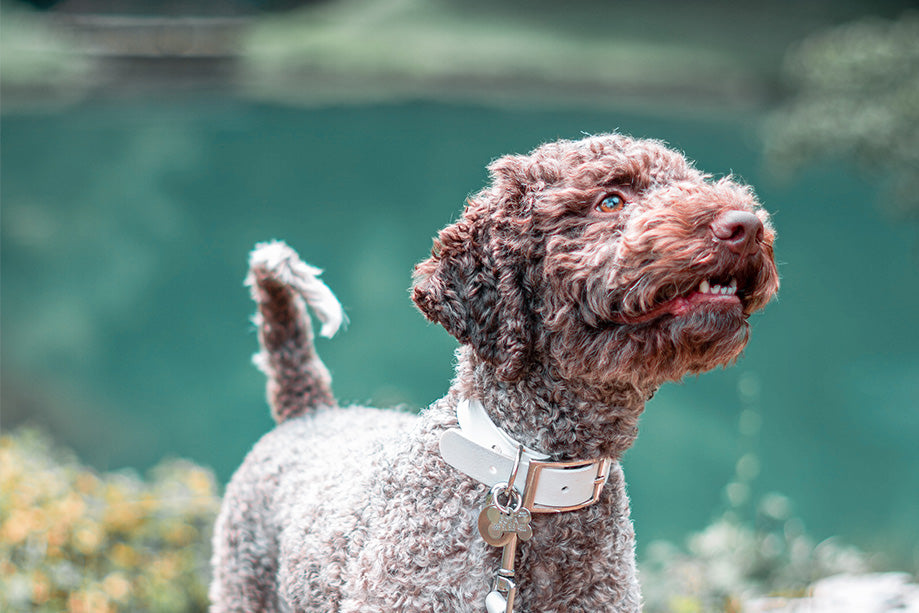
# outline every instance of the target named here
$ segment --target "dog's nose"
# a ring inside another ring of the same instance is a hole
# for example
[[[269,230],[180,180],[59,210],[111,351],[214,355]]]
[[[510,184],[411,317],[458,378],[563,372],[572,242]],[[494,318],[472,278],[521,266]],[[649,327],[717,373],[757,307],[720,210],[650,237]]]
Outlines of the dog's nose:
[[[743,257],[753,252],[757,244],[763,240],[764,232],[763,224],[757,216],[749,212],[737,210],[721,213],[711,224],[711,230],[717,240],[721,242],[731,251]]]

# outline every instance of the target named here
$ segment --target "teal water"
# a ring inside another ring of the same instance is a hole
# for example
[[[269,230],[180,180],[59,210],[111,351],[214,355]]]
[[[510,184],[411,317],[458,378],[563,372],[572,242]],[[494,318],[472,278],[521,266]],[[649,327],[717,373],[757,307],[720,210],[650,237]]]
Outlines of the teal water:
[[[414,311],[408,296],[411,266],[427,254],[435,231],[456,217],[466,196],[483,186],[486,162],[503,153],[526,151],[544,140],[612,130],[666,139],[715,174],[733,172],[753,184],[774,216],[783,284],[780,298],[755,319],[752,343],[737,366],[664,388],[648,406],[638,442],[625,459],[639,540],[676,539],[702,527],[725,508],[724,486],[733,479],[739,457],[755,496],[782,491],[815,537],[839,535],[848,542],[888,553],[893,564],[909,564],[919,541],[919,328],[914,320],[919,293],[919,238],[915,227],[883,216],[872,178],[841,162],[806,171],[789,183],[774,182],[761,169],[757,115],[705,118],[618,112],[530,111],[424,104],[297,110],[210,100],[197,102],[93,104],[52,113],[8,113],[2,116],[2,344],[4,429],[24,421],[42,424],[87,461],[101,468],[148,467],[164,455],[181,455],[212,466],[225,480],[255,440],[271,426],[263,396],[263,378],[248,361],[256,346],[243,280],[248,250],[258,241],[281,237],[326,271],[325,278],[346,307],[352,323],[343,335],[318,342],[342,401],[421,407],[443,394],[451,377],[453,340]]]

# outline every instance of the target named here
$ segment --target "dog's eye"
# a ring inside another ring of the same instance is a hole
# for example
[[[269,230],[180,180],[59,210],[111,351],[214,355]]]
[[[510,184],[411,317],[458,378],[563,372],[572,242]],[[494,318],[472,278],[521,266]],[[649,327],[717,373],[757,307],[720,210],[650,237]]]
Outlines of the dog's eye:
[[[605,213],[619,212],[623,208],[626,202],[625,198],[620,193],[608,193],[603,198],[596,206],[596,210]]]

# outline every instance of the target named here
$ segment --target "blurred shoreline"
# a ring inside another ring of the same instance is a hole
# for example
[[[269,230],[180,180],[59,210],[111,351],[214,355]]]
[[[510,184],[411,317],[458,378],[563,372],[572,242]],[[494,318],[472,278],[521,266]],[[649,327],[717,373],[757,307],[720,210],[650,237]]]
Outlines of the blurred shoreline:
[[[131,14],[99,11],[107,3],[65,3],[62,8],[39,12],[10,2],[3,3],[2,78],[3,110],[26,110],[93,99],[227,94],[256,101],[297,106],[423,100],[546,108],[645,108],[706,114],[761,109],[772,106],[785,94],[779,67],[786,49],[814,30],[856,17],[867,8],[856,1],[815,6],[788,2],[776,7],[739,7],[724,1],[686,5],[680,2],[626,3],[616,7],[584,2],[568,8],[550,3],[454,3],[411,0],[312,2],[290,11],[236,13],[202,10],[189,3],[186,14]],[[873,10],[896,15],[902,3],[888,1]],[[676,37],[670,33],[679,28],[692,34]]]

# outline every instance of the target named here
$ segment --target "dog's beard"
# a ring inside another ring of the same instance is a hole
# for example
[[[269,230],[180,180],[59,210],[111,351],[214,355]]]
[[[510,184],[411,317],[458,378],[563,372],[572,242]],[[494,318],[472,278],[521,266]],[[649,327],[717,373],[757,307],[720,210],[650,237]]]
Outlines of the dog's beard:
[[[749,338],[749,326],[739,308],[726,311],[718,310],[699,309],[680,317],[667,318],[659,323],[656,330],[648,331],[652,334],[665,335],[668,343],[673,347],[673,367],[679,375],[700,372],[732,363],[741,353]]]
[[[749,337],[749,326],[740,307],[731,309],[699,308],[680,316],[666,315],[649,322],[635,325],[604,324],[599,327],[585,324],[583,320],[570,320],[563,331],[551,339],[550,350],[566,378],[579,380],[590,385],[599,386],[620,382],[659,384],[668,380],[678,380],[688,374],[698,373],[731,364],[740,355]]]

